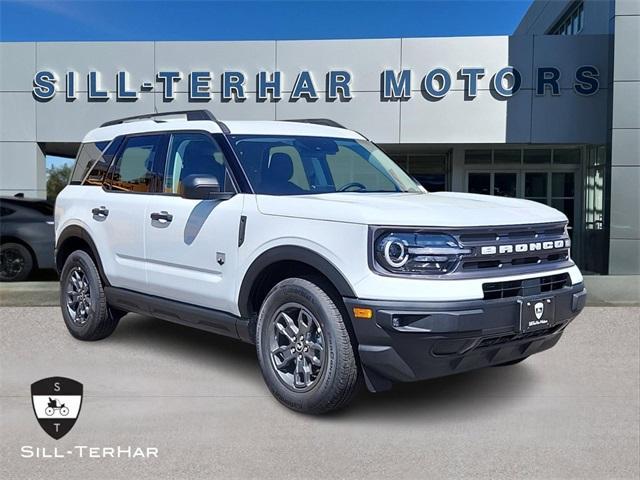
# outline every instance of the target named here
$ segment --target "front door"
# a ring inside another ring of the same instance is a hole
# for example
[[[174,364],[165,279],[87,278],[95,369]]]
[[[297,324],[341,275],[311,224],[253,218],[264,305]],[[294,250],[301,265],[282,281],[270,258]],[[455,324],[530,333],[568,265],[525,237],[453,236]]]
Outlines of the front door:
[[[236,188],[229,173],[224,156],[216,141],[209,134],[196,132],[174,133],[170,140],[161,189],[150,196],[144,219],[144,227],[146,239],[146,261],[148,277],[148,293],[161,297],[224,311],[236,312],[234,276],[237,264],[238,234],[244,195],[238,194],[227,200],[193,200],[180,197],[183,179],[190,175],[214,175],[220,183],[222,191],[235,192]]]

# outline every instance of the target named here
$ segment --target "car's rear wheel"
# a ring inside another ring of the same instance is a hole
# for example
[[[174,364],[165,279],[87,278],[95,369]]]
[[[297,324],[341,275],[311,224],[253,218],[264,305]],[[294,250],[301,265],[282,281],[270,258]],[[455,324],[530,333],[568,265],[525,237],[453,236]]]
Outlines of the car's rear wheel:
[[[0,245],[0,281],[7,282],[15,282],[25,280],[33,270],[34,264],[33,258],[29,250],[23,245],[11,242]]]
[[[103,339],[113,333],[123,313],[112,309],[107,306],[102,281],[93,259],[84,251],[79,250],[73,252],[66,260],[61,273],[60,288],[60,302],[64,321],[71,335],[81,340],[92,341]]]
[[[318,414],[342,408],[352,400],[359,384],[359,372],[353,346],[342,314],[336,304],[327,293],[315,283],[305,279],[293,278],[281,281],[270,291],[261,307],[257,324],[257,354],[264,379],[273,395],[286,406],[300,412]]]

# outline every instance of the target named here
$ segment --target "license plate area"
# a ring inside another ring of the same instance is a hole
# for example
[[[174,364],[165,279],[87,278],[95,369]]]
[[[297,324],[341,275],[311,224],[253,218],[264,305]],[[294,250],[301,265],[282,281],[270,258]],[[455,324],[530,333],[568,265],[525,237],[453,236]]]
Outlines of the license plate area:
[[[519,300],[520,308],[520,320],[519,331],[523,333],[547,329],[553,326],[555,322],[555,306],[554,297],[526,297]]]

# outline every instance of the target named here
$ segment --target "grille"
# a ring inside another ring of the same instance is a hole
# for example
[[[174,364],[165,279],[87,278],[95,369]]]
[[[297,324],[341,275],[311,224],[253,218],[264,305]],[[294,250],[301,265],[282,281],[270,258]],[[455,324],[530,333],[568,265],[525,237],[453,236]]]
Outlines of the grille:
[[[503,271],[511,269],[528,270],[550,268],[557,268],[558,264],[570,262],[569,245],[569,239],[566,233],[564,223],[504,227],[486,227],[481,230],[475,231],[461,230],[455,234],[458,241],[463,248],[471,249],[471,253],[462,256],[457,272],[484,274],[494,271]]]
[[[487,283],[483,284],[484,299],[488,300],[508,298],[522,296],[530,296],[558,290],[571,285],[570,278],[566,272],[562,274],[558,274],[529,279],[510,281]]]

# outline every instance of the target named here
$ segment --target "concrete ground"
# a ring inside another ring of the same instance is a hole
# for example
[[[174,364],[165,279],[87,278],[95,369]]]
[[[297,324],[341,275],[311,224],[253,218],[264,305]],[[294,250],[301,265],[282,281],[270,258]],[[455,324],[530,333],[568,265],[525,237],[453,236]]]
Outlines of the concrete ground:
[[[309,417],[286,410],[271,397],[261,378],[253,347],[225,338],[141,316],[127,315],[111,338],[93,344],[76,341],[67,333],[57,307],[11,308],[0,308],[1,333],[0,338],[0,474],[2,478],[88,479],[301,478],[405,478],[414,479],[437,478],[639,478],[640,372],[639,358],[640,308],[589,308],[575,320],[557,346],[516,366],[487,369],[432,381],[397,386],[392,392],[374,395],[363,392],[348,410],[324,417]],[[85,397],[79,419],[69,434],[57,441],[48,437],[37,424],[30,402],[29,384],[48,376],[67,376],[84,383]],[[158,447],[158,458],[20,458],[21,447],[27,445],[65,452],[75,446],[112,447]]]

